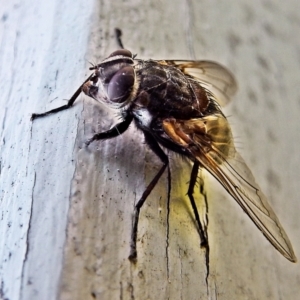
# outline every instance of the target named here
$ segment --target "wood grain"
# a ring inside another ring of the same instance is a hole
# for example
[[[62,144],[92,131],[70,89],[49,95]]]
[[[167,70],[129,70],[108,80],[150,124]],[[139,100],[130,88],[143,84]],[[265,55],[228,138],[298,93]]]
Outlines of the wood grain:
[[[1,139],[0,192],[1,213],[0,226],[0,299],[296,299],[299,293],[300,265],[288,262],[269,244],[238,206],[208,174],[204,173],[207,206],[203,196],[198,192],[196,198],[203,217],[207,218],[210,250],[209,255],[199,248],[199,241],[186,195],[190,166],[179,157],[171,154],[172,189],[168,200],[167,172],[162,178],[142,209],[138,235],[138,262],[134,265],[128,261],[131,220],[134,204],[161,165],[160,161],[143,145],[143,137],[133,126],[123,135],[113,140],[91,144],[87,150],[83,142],[96,132],[108,128],[117,121],[116,113],[81,95],[72,109],[31,123],[30,115],[60,106],[73,93],[89,74],[89,61],[97,62],[116,49],[114,27],[122,28],[124,45],[141,58],[210,59],[227,66],[236,75],[239,85],[238,95],[225,111],[232,125],[239,151],[248,163],[290,237],[299,259],[299,217],[300,205],[298,200],[300,123],[299,114],[300,42],[296,34],[300,21],[300,9],[298,1],[226,1],[138,1],[56,1],[35,2],[30,0],[25,2],[9,1],[0,8],[0,38]]]

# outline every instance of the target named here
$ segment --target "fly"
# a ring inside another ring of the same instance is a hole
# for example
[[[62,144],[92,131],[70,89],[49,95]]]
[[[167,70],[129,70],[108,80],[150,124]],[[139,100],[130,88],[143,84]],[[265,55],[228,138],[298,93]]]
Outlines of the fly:
[[[144,60],[138,59],[128,50],[124,49],[120,38],[121,32],[117,30],[117,37],[121,48],[111,54],[100,63],[90,68],[93,72],[77,90],[67,104],[52,110],[39,114],[32,114],[32,120],[70,108],[81,92],[101,103],[113,107],[121,112],[122,121],[106,131],[98,133],[86,142],[87,146],[94,141],[114,138],[126,131],[132,122],[143,132],[146,143],[162,162],[162,167],[149,184],[134,209],[129,260],[136,261],[137,256],[136,245],[140,210],[148,196],[169,164],[169,158],[163,149],[165,148],[187,157],[193,164],[188,190],[188,195],[193,209],[199,232],[202,246],[207,246],[207,238],[202,226],[194,199],[193,194],[199,168],[204,168],[213,175],[236,201],[269,241],[284,257],[293,262],[297,260],[290,241],[267,199],[256,182],[250,170],[240,155],[236,150],[230,126],[221,109],[230,100],[237,90],[237,85],[233,76],[226,68],[215,62],[209,61],[174,60]]]

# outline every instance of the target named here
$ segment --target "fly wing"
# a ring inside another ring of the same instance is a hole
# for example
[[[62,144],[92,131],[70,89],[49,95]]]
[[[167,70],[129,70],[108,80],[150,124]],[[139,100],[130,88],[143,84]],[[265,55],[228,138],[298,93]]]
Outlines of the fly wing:
[[[223,186],[228,192],[238,203],[255,224],[262,232],[265,236],[278,251],[289,260],[296,263],[296,258],[291,244],[288,237],[269,203],[267,199],[256,182],[250,170],[238,152],[235,152],[234,157],[225,159],[216,152],[212,155],[208,154],[203,155],[198,155],[197,158],[202,164]],[[217,164],[215,160],[215,156],[224,161],[221,165]]]
[[[178,120],[172,119],[163,121],[163,127],[168,137],[174,142],[186,148],[190,155],[199,161],[203,167],[213,175],[223,186],[227,191],[237,202],[270,242],[284,257],[293,262],[297,260],[288,237],[273,210],[269,204],[267,199],[256,182],[250,170],[243,159],[235,149],[229,125],[225,117],[220,114],[197,119],[183,120]]]
[[[228,69],[221,65],[215,62],[211,61],[188,61],[172,60],[163,61],[167,64],[175,66],[179,69],[186,75],[197,81],[202,86],[207,90],[211,92],[215,97],[217,101],[221,106],[225,106],[230,101],[237,90],[237,83],[232,73]]]

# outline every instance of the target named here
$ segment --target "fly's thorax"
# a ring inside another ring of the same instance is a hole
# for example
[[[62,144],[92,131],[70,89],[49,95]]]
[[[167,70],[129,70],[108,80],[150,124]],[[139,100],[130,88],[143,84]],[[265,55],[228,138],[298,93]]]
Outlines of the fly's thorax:
[[[105,104],[118,108],[123,107],[128,104],[136,92],[137,88],[136,74],[134,66],[134,60],[130,51],[123,49],[114,52],[99,64],[91,69],[95,70],[94,76],[88,82],[84,84],[82,89],[84,93],[96,100]]]
[[[138,90],[135,98],[134,103],[140,107],[147,107],[151,114],[163,119],[164,118],[187,119],[197,117],[201,117],[207,108],[209,101],[208,95],[203,87],[194,80],[184,75],[178,68],[159,61],[140,61],[136,66],[137,77],[139,81],[138,86]]]

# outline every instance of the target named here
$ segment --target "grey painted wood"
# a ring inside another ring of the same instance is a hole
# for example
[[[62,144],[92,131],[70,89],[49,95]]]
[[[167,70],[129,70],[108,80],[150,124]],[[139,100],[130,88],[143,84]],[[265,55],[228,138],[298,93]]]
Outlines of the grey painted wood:
[[[108,1],[92,2],[48,1],[39,3],[29,0],[25,3],[11,2],[1,6],[0,88],[1,92],[1,147],[0,298],[7,299],[265,299],[295,299],[299,292],[299,265],[288,262],[269,244],[238,206],[209,175],[203,172],[207,194],[207,208],[201,195],[197,194],[197,202],[203,215],[208,208],[209,265],[204,250],[199,248],[199,238],[195,229],[189,204],[185,196],[191,168],[179,156],[171,155],[172,186],[170,202],[167,201],[167,173],[161,180],[142,209],[138,240],[138,261],[135,266],[128,261],[131,216],[134,204],[161,165],[159,160],[144,146],[142,136],[133,126],[123,135],[112,141],[95,143],[86,149],[83,142],[95,132],[110,127],[117,119],[116,114],[84,96],[80,96],[74,107],[68,111],[29,123],[31,112],[44,111],[58,106],[74,92],[88,74],[88,61],[97,62],[117,48],[113,33],[114,26],[122,28],[125,46],[142,58],[190,58],[216,60],[233,71],[239,83],[239,91],[233,102],[224,110],[232,125],[238,149],[249,165],[272,204],[287,232],[299,258],[299,205],[298,196],[299,164],[298,143],[299,139],[299,63],[300,43],[296,36],[300,21],[298,1],[229,1],[222,3],[218,1]]]

